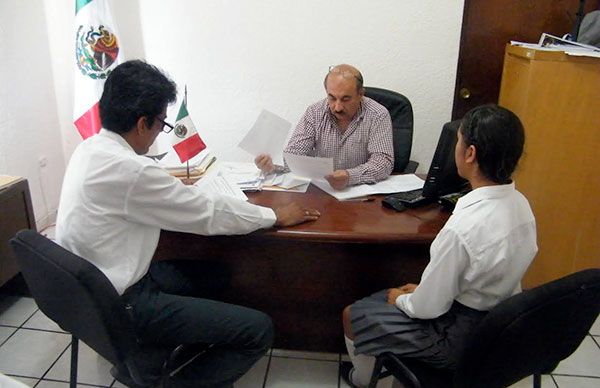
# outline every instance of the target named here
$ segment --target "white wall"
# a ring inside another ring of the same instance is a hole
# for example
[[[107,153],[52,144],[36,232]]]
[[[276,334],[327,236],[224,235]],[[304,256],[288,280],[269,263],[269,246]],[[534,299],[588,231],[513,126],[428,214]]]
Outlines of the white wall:
[[[144,58],[163,69],[182,87],[187,84],[189,111],[206,143],[223,159],[250,160],[249,156],[234,147],[251,126],[261,109],[266,108],[295,123],[309,104],[325,96],[321,82],[330,64],[351,63],[362,71],[367,86],[377,86],[402,92],[412,101],[415,115],[415,130],[412,159],[421,163],[420,171],[427,170],[442,124],[450,118],[462,19],[463,0],[251,0],[243,1],[225,0],[121,1],[111,0],[111,4],[126,58]],[[2,0],[0,7],[0,174],[24,175],[29,179],[37,219],[45,218],[56,209],[65,164],[80,140],[71,121],[73,86],[73,34],[74,0]],[[41,172],[38,163],[40,157],[47,157],[47,165]],[[169,110],[169,116],[175,117],[178,104]]]
[[[51,222],[57,208],[60,185],[64,170],[64,156],[62,150],[57,112],[46,25],[46,17],[41,1],[1,0],[0,5],[0,174],[24,176],[28,178],[37,226],[42,228]],[[45,167],[40,167],[40,160],[45,160]]]
[[[234,147],[250,127],[262,108],[268,109],[295,123],[309,104],[325,96],[322,81],[330,64],[352,63],[362,71],[366,85],[377,86],[402,92],[412,101],[415,114],[415,130],[413,159],[421,162],[421,171],[427,171],[442,124],[450,119],[461,26],[463,1],[413,0],[373,0],[233,1],[172,1],[167,8],[161,0],[142,1],[141,21],[146,58],[168,72],[181,87],[188,85],[189,111],[201,135],[208,145],[224,158],[252,160],[244,152]],[[177,113],[174,106],[169,112],[172,117]]]

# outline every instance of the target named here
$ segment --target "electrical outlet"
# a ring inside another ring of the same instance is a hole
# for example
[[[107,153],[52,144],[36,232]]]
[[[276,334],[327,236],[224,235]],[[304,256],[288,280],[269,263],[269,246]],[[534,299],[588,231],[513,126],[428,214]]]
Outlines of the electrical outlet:
[[[46,167],[47,165],[47,157],[45,156],[41,156],[38,160],[39,167],[42,168]]]

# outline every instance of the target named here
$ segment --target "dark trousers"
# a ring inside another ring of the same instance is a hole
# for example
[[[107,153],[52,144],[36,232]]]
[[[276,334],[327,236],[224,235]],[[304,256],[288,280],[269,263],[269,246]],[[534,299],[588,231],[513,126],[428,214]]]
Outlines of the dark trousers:
[[[143,348],[153,349],[147,356],[149,370],[160,368],[159,361],[166,350],[171,350],[179,344],[205,343],[214,345],[208,352],[195,360],[179,372],[172,381],[176,387],[230,387],[260,359],[272,345],[273,337],[273,325],[270,317],[263,313],[252,309],[212,300],[227,282],[222,280],[226,272],[206,262],[181,260],[177,261],[152,262],[149,272],[133,286],[127,289],[123,296],[125,303],[130,306],[138,339]]]

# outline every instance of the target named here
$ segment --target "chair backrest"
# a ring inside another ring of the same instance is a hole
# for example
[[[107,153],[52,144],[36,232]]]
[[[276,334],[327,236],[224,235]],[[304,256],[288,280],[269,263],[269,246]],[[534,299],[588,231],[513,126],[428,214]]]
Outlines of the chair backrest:
[[[454,386],[463,388],[476,387],[506,387],[529,375],[550,373],[560,362],[575,351],[586,335],[600,312],[600,269],[591,269],[578,272],[511,297],[498,305],[486,316],[472,336],[459,363],[455,376]]]
[[[33,297],[41,310],[62,328],[81,340],[110,362],[116,365],[126,361],[138,351],[132,324],[124,305],[117,292],[106,276],[96,267],[84,259],[66,250],[47,238],[32,230],[21,230],[10,242],[19,263],[25,281]]]
[[[371,98],[387,108],[391,116],[393,132],[394,154],[394,165],[393,172],[403,172],[409,162],[412,147],[413,127],[413,112],[411,103],[406,97],[399,93],[384,89],[372,87],[365,87],[365,96]]]

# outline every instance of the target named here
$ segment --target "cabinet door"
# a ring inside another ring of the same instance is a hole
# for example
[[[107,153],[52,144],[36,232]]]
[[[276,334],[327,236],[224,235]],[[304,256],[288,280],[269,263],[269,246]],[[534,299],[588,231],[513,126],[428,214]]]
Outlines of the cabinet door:
[[[516,186],[528,199],[536,216],[539,252],[523,281],[525,287],[535,286],[586,268],[600,267],[600,176],[597,172],[600,158],[600,58],[571,57],[561,52],[547,52],[507,46],[500,98],[500,104],[514,111],[524,123],[526,139],[524,154],[514,175]]]
[[[0,191],[0,286],[12,278],[20,271],[16,260],[9,245],[9,240],[21,229],[36,229],[28,185],[26,180],[21,180]]]

